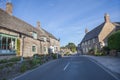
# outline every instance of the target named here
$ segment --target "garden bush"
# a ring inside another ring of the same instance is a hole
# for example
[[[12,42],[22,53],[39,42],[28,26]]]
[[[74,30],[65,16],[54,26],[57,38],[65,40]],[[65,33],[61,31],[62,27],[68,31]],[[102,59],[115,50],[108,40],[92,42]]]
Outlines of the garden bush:
[[[57,59],[57,54],[52,54],[52,58],[54,59]]]
[[[110,36],[109,35],[108,42],[108,47],[112,50],[116,50],[120,51],[120,30],[114,33]]]
[[[5,64],[5,67],[11,67],[15,64],[14,63],[10,63],[12,62]]]
[[[98,51],[93,55],[98,56],[103,56],[105,54],[103,53]]]
[[[25,63],[23,63],[20,68],[20,72],[22,73],[26,71],[27,69],[27,67]]]
[[[2,59],[4,60],[0,60],[0,64],[5,63],[9,62],[8,61],[7,59]]]
[[[95,54],[94,53],[94,49],[91,49],[87,52],[91,55]]]
[[[15,57],[8,60],[10,62],[15,62],[20,61],[21,57]]]

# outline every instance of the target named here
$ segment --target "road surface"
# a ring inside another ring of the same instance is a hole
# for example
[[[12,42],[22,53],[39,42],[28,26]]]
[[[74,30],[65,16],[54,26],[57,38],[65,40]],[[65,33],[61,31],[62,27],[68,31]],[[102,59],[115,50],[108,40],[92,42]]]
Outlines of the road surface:
[[[73,56],[75,57],[65,57],[57,60],[51,61],[45,64],[44,64],[36,69],[33,70],[29,72],[25,73],[20,76],[17,77],[13,80],[119,80],[117,79],[112,75],[106,71],[98,65],[89,59],[89,58],[81,56],[82,57],[77,57]]]

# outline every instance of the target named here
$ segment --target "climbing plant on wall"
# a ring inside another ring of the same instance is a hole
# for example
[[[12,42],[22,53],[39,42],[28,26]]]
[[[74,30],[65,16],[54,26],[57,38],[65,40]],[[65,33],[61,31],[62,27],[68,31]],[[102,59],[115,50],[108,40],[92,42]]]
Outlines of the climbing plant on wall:
[[[17,55],[20,55],[20,39],[17,39]]]

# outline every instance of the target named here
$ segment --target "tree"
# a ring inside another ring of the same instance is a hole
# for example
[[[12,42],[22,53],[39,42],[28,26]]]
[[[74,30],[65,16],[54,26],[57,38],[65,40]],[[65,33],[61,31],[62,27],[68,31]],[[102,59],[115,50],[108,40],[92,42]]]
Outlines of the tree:
[[[72,51],[73,52],[77,51],[76,50],[76,45],[73,43],[67,43],[69,44],[64,47],[66,47]]]
[[[111,35],[108,39],[108,47],[113,50],[120,50],[120,30],[116,32]]]

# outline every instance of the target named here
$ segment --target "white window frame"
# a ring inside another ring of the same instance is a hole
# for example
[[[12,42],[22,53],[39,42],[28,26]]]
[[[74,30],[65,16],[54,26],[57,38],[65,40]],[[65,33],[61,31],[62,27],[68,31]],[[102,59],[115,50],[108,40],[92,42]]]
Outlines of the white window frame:
[[[35,45],[32,45],[32,52],[37,53],[37,46]],[[33,51],[33,46],[35,47],[35,51]]]
[[[32,32],[32,35],[34,39],[37,39],[37,33],[36,32]]]

